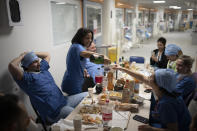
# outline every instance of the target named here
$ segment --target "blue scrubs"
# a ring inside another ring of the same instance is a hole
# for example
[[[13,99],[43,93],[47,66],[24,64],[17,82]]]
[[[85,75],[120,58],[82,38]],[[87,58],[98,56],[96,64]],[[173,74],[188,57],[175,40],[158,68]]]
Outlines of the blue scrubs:
[[[87,60],[87,61],[85,66],[87,70],[89,75],[93,78],[93,79],[95,83],[95,76],[98,75],[103,75],[104,69],[102,68],[102,64],[95,64],[91,62],[90,61],[88,57]],[[100,70],[97,69],[100,68]]]
[[[67,93],[68,95],[72,95],[77,94],[82,92],[82,85],[84,81],[84,72],[85,66],[87,59],[80,56],[80,54],[81,52],[87,50],[80,44],[79,44],[75,43],[77,44],[72,44],[68,52],[66,62],[67,69],[64,75],[61,87],[63,91]]]
[[[166,128],[168,123],[177,123],[178,125],[178,131],[189,131],[189,126],[191,122],[191,117],[187,108],[183,101],[182,97],[173,98],[168,96],[163,96],[159,101],[155,111],[155,117],[160,121],[161,127],[162,128]]]
[[[38,73],[24,72],[23,79],[21,80],[16,80],[17,83],[20,87],[29,97],[31,102],[36,109],[37,109],[41,116],[43,120],[46,120],[47,116],[48,117],[52,119],[56,118],[59,115],[61,108],[67,104],[67,98],[65,97],[57,86],[52,76],[48,70],[49,68],[48,62],[44,60],[42,60],[40,64],[40,72]]]
[[[176,83],[176,87],[175,92],[180,93],[184,100],[188,97],[186,96],[189,96],[190,93],[193,92],[196,87],[196,84],[192,76],[185,76],[184,78]],[[177,79],[178,78],[178,74],[176,74]]]

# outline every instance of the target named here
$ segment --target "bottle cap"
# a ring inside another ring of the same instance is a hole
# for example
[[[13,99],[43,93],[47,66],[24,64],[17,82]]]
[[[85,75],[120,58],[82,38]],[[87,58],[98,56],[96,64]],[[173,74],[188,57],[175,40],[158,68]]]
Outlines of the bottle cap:
[[[134,79],[135,83],[139,83],[139,80],[135,78]]]

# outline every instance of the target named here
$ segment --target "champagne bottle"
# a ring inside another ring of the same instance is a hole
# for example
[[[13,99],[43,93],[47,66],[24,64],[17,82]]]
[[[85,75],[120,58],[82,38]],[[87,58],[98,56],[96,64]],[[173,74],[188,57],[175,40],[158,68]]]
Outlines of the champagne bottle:
[[[96,64],[104,64],[104,56],[103,55],[93,54],[90,56],[90,61]]]

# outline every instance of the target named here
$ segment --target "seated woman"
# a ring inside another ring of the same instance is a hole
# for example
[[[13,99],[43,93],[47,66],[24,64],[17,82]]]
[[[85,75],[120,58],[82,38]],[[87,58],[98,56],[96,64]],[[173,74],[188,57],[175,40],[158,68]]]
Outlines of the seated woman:
[[[120,70],[132,76],[148,85],[152,87],[155,93],[158,98],[158,103],[155,109],[155,116],[160,122],[160,128],[149,126],[151,125],[141,125],[138,127],[139,131],[161,131],[159,130],[166,131],[170,130],[175,131],[189,131],[189,126],[191,122],[191,118],[189,114],[188,110],[184,103],[183,99],[181,97],[177,97],[173,92],[175,88],[176,84],[176,79],[174,71],[170,69],[160,69],[156,70],[154,74],[149,78],[148,78],[143,75],[133,71],[120,67],[115,67],[114,69]]]
[[[174,70],[176,73],[176,62],[177,58],[183,54],[181,48],[178,46],[174,44],[170,44],[166,47],[165,52],[166,57],[167,55],[168,61],[167,68],[170,69]]]
[[[183,55],[179,57],[176,62],[176,68],[177,72],[176,77],[177,78],[176,89],[175,91],[181,95],[185,101],[186,105],[188,106],[190,101],[186,101],[188,96],[193,92],[194,92],[195,88],[196,88],[196,84],[193,76],[192,75],[192,70],[191,72],[192,65],[194,61],[190,56]]]
[[[167,58],[165,54],[165,51],[166,39],[162,37],[160,37],[157,41],[157,45],[158,49],[153,50],[153,53],[150,59],[150,65],[151,65],[156,68],[167,68],[167,64],[168,62]]]

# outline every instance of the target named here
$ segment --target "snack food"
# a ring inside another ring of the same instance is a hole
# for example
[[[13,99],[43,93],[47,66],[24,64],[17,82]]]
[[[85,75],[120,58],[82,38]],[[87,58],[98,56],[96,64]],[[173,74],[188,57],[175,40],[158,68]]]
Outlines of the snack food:
[[[107,99],[107,94],[104,94],[100,96],[100,99],[104,101]]]
[[[137,104],[123,103],[117,103],[115,107],[115,110],[125,111],[129,111],[133,113],[135,113],[139,111],[139,105]]]
[[[99,98],[98,96],[98,104],[103,105],[104,105],[107,98],[107,94],[102,94],[102,96],[101,94]]]
[[[121,100],[122,98],[122,93],[120,92],[116,92],[112,91],[112,93],[111,91],[109,95],[110,99],[118,100]]]
[[[101,107],[95,106],[84,106],[80,109],[79,113],[82,114],[100,114],[101,112]]]
[[[118,79],[116,83],[116,84],[120,84],[124,85],[125,83],[125,82],[124,78],[120,78],[122,79]]]
[[[131,99],[131,103],[142,105],[144,100],[144,98],[137,95],[134,95]]]
[[[92,116],[88,115],[82,115],[82,123],[85,124],[101,124],[102,120],[101,122],[101,117],[100,119],[97,115],[95,118],[95,120]]]

